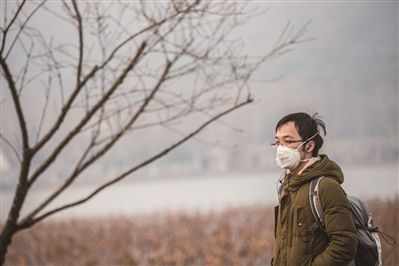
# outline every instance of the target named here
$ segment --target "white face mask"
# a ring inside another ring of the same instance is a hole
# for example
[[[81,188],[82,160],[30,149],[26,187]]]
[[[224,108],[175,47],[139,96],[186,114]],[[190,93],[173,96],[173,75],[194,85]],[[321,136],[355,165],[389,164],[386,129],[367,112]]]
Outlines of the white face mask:
[[[277,149],[276,160],[277,165],[281,167],[283,169],[290,169],[290,170],[294,169],[299,165],[300,161],[300,154],[298,148],[295,149],[280,145]]]
[[[308,160],[301,160],[300,158],[300,154],[298,149],[304,144],[315,137],[318,133],[317,133],[307,140],[303,142],[296,148],[292,148],[281,145],[280,144],[277,148],[276,159],[276,164],[282,168],[283,169],[287,169],[291,170],[296,168],[299,164],[301,162],[306,161]]]

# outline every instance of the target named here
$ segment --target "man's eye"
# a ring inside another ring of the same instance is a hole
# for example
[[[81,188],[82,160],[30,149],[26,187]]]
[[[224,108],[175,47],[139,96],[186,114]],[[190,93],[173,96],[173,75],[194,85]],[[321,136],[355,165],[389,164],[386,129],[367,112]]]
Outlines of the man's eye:
[[[288,140],[286,140],[285,143],[289,145],[289,144],[294,143],[292,141]]]

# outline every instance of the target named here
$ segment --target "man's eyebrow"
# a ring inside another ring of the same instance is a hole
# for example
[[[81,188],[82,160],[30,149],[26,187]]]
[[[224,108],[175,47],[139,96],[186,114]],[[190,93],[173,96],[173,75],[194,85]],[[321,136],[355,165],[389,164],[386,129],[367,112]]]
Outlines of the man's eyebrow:
[[[289,135],[283,135],[285,136],[281,136],[281,138],[293,138],[293,136]],[[276,134],[275,138],[277,139],[278,137]]]

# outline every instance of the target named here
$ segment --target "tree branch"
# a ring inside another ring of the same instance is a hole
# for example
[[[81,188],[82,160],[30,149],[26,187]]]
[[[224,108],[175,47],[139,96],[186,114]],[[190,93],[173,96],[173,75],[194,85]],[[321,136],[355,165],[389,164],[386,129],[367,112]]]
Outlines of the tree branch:
[[[1,56],[2,55],[5,47],[5,43],[7,38],[6,37],[9,30],[17,18],[23,7],[26,2],[26,0],[23,0],[19,7],[18,8],[14,16],[11,20],[9,24],[5,29],[3,32],[3,38],[1,47],[0,52]]]
[[[138,165],[130,169],[119,176],[108,182],[99,187],[86,197],[82,199],[72,203],[63,206],[50,211],[36,218],[30,215],[23,219],[18,225],[21,229],[29,227],[37,223],[47,217],[51,215],[61,211],[81,204],[87,201],[104,189],[120,181],[132,173],[145,166],[164,156],[184,143],[202,131],[206,127],[213,122],[233,111],[248,104],[254,101],[250,98],[245,101],[226,110],[213,117],[201,125],[197,129],[169,147]]]
[[[137,119],[141,114],[145,108],[152,99],[155,94],[159,89],[161,85],[165,80],[168,72],[171,66],[172,66],[172,62],[168,62],[166,66],[163,74],[158,83],[136,113],[131,119],[125,126],[125,127],[118,132],[112,139],[109,143],[108,143],[99,151],[87,161],[80,167],[75,168],[74,172],[71,175],[64,183],[61,187],[56,190],[52,195],[28,215],[25,219],[29,220],[30,219],[43,209],[51,202],[75,180],[77,176],[106,152],[118,141]]]
[[[92,70],[82,81],[78,82],[76,87],[74,91],[69,98],[69,99],[62,109],[61,113],[53,127],[49,131],[32,149],[33,153],[35,153],[43,147],[51,138],[57,131],[62,123],[72,104],[78,94],[83,86],[96,74],[98,70],[102,69],[113,59],[117,52],[129,42],[143,33],[158,27],[163,24],[167,22],[178,15],[180,14],[177,12],[165,18],[148,26],[136,33],[131,35],[122,42],[112,51],[107,59],[99,66],[95,66]],[[185,11],[186,12],[191,9],[198,5],[199,1],[196,1],[188,7]],[[82,60],[82,56],[80,56],[78,60]],[[79,34],[81,34],[81,25],[80,27]],[[79,80],[81,74],[77,76]],[[80,45],[80,50],[82,49],[82,45]],[[81,62],[77,65],[81,66]],[[82,41],[81,37],[79,41]]]
[[[11,142],[0,133],[0,139],[4,139],[2,140],[11,148],[15,155],[18,161],[21,163],[21,159],[19,154],[17,150]]]
[[[83,53],[84,44],[83,40],[83,36],[82,21],[80,13],[77,5],[76,0],[72,0],[73,6],[76,13],[76,18],[78,22],[79,43],[79,56],[78,61],[77,72],[76,81],[77,87],[79,87],[81,75],[82,75],[82,71]]]
[[[47,0],[44,0],[38,5],[26,19],[20,28],[14,39],[14,40],[10,46],[8,53],[4,56],[4,59],[7,59],[8,56],[12,49],[12,48],[17,40],[18,40],[19,36],[23,30],[25,26],[33,15],[42,7]],[[6,36],[6,35],[8,31],[16,19],[26,1],[27,0],[23,0],[22,4],[19,7],[12,21],[6,29],[6,30],[3,34],[3,41],[2,46],[0,52],[0,53],[2,56],[5,48]]]
[[[84,126],[109,98],[120,85],[131,70],[137,63],[146,46],[146,42],[143,42],[139,48],[135,56],[121,74],[104,96],[97,103],[83,118],[79,123],[67,136],[54,150],[53,152],[47,159],[35,172],[31,177],[29,181],[29,185],[33,184],[41,173],[54,161],[61,151]]]
[[[29,139],[27,130],[26,123],[21,104],[20,103],[18,94],[17,89],[16,87],[9,68],[7,64],[3,58],[1,54],[0,57],[0,63],[2,68],[10,90],[14,105],[18,119],[19,124],[22,137],[22,142],[24,151],[29,149]]]

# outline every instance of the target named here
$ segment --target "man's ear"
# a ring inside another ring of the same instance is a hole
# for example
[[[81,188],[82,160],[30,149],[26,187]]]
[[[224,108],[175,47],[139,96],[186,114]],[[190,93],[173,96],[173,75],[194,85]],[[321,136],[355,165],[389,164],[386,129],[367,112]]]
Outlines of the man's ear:
[[[315,142],[313,141],[309,141],[306,146],[307,146],[306,148],[306,152],[311,152],[313,151],[315,146]]]

